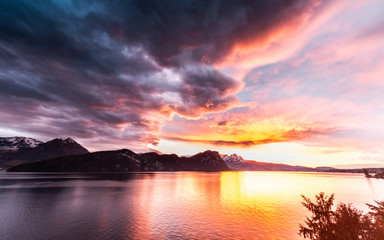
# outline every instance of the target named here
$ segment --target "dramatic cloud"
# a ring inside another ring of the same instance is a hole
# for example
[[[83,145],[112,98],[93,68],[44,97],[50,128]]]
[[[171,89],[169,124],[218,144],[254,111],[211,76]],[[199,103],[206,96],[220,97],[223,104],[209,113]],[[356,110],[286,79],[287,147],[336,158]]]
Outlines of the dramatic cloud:
[[[36,1],[1,1],[0,6],[0,92],[1,126],[45,138],[67,135],[82,139],[90,148],[97,149],[123,145],[142,150],[149,144],[157,145],[159,139],[157,135],[164,121],[175,113],[183,116],[196,118],[205,113],[222,111],[239,103],[235,95],[241,88],[242,82],[219,71],[210,65],[221,61],[238,49],[243,49],[250,44],[267,45],[276,40],[273,36],[283,28],[294,28],[301,25],[300,19],[319,4],[315,1],[172,1],[167,2],[149,1]]]

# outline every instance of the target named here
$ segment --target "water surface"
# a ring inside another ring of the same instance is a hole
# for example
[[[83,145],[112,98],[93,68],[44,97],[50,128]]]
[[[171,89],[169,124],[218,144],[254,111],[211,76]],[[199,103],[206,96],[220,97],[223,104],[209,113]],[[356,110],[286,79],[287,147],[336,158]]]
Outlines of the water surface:
[[[300,239],[298,232],[298,224],[302,223],[307,213],[301,203],[301,194],[312,197],[322,191],[328,194],[335,193],[336,201],[351,202],[355,206],[364,211],[368,210],[364,203],[373,203],[373,200],[384,200],[384,180],[376,179],[367,179],[361,174],[329,173],[265,172],[224,172],[218,173],[184,172],[103,174],[55,174],[33,173],[10,173],[0,172],[0,239]]]

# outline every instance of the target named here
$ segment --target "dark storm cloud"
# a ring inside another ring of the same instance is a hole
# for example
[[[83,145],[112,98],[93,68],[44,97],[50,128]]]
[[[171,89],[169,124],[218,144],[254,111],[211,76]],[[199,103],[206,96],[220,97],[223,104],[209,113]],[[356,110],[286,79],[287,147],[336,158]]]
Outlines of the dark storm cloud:
[[[127,42],[142,44],[162,65],[180,65],[183,61],[179,58],[179,53],[189,48],[192,60],[199,61],[205,55],[210,61],[215,62],[227,54],[236,42],[248,42],[262,37],[272,29],[287,21],[300,15],[308,6],[313,4],[313,1],[282,0],[278,1],[240,1],[236,0],[216,1],[157,1],[146,0],[144,1],[109,1],[105,6],[108,12],[114,12],[113,17],[100,21],[99,16],[90,15],[91,20],[116,30]]]
[[[220,123],[219,121],[217,125],[220,126],[225,126],[229,123],[226,121],[220,121]]]
[[[199,115],[199,112],[214,111],[225,109],[232,103],[236,102],[236,98],[233,96],[229,96],[231,89],[232,91],[238,87],[238,83],[226,76],[213,69],[205,68],[200,69],[183,73],[183,77],[184,81],[182,86],[178,90],[179,93],[184,104],[176,110],[179,112],[186,115]]]
[[[54,137],[59,133],[83,138],[112,137],[156,144],[158,140],[153,134],[159,130],[162,121],[172,112],[195,117],[203,113],[226,109],[237,101],[233,95],[239,87],[240,83],[205,64],[219,62],[239,42],[246,42],[260,38],[282,22],[301,14],[306,10],[309,1],[164,1],[80,1],[61,1],[57,0],[27,1],[4,0],[0,2],[0,72],[1,126]]]

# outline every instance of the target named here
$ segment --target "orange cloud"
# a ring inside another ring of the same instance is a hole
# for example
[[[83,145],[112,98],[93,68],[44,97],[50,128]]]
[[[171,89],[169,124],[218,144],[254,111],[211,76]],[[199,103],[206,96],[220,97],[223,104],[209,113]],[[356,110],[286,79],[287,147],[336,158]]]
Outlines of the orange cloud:
[[[184,137],[172,136],[162,136],[162,139],[173,141],[184,142],[189,143],[208,144],[218,146],[225,146],[250,147],[256,145],[291,141],[295,141],[336,132],[339,130],[337,129],[331,129],[313,130],[309,128],[307,129],[296,129],[295,128],[285,131],[279,131],[267,133],[251,136],[248,134],[224,134],[220,136],[211,132],[205,132],[205,134],[198,134]],[[245,140],[238,140],[243,139]]]

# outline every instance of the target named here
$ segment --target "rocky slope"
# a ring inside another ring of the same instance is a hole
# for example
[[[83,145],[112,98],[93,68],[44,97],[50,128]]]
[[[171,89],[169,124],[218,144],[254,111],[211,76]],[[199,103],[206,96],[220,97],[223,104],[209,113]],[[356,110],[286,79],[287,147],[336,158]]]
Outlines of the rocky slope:
[[[44,143],[38,140],[28,138],[20,137],[16,137],[12,138],[0,138],[0,168],[8,168],[23,163],[42,160],[64,156],[70,155],[90,153],[83,147],[72,139],[71,138],[63,139],[57,138],[50,141]]]
[[[210,151],[206,151],[195,155],[191,157],[179,157],[175,154],[167,155],[163,155],[152,152],[150,153],[138,154],[126,149],[115,151],[104,151],[79,155],[66,156],[37,162],[27,163],[7,169],[11,172],[132,172],[155,171],[228,171],[229,169],[221,157],[218,152]]]
[[[57,138],[42,144],[34,148],[25,149],[17,153],[17,158],[29,161],[35,161],[49,159],[63,156],[81,154],[89,153],[88,150],[83,147],[71,138],[63,139]]]
[[[7,151],[14,152],[20,149],[27,148],[33,148],[38,146],[44,142],[32,138],[22,137],[0,137],[0,151]]]
[[[240,156],[236,154],[232,154],[230,155],[222,155],[223,160],[228,164],[226,165],[231,164],[229,165],[243,163],[247,160],[245,160]]]

